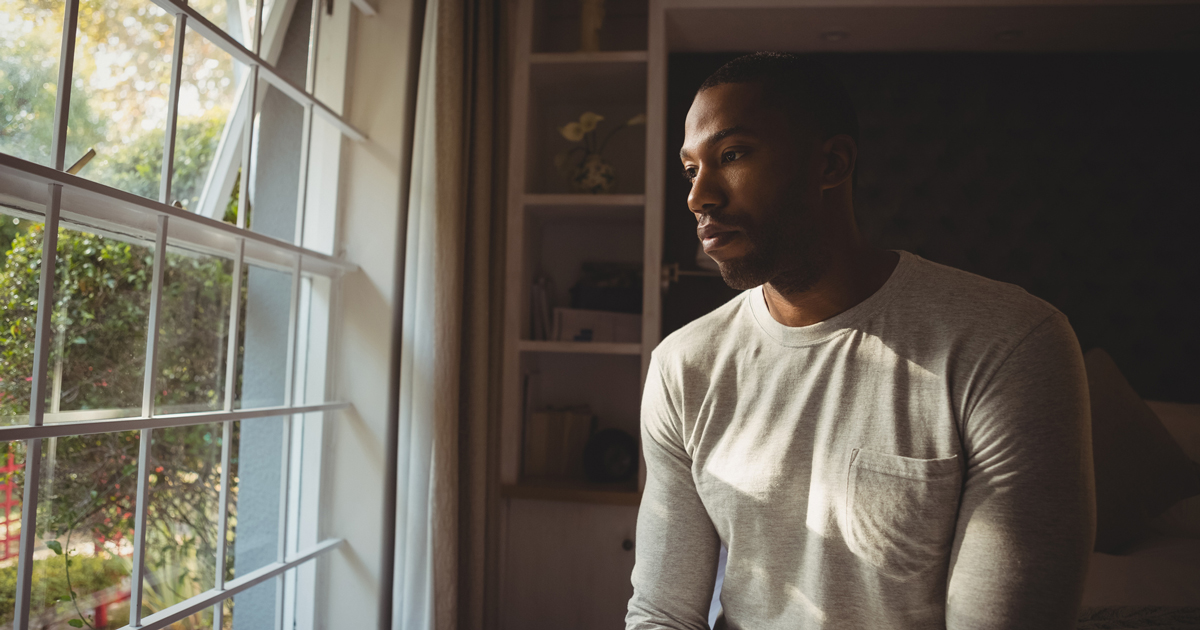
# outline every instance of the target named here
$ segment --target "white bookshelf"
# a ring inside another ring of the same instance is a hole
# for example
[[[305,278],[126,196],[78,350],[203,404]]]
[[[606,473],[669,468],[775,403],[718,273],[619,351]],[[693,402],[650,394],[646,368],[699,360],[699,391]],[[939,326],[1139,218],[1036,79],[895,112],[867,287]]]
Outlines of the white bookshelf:
[[[614,48],[595,52],[571,52],[568,29],[577,27],[577,1],[520,0],[515,17],[508,184],[507,263],[505,292],[504,359],[500,444],[502,489],[505,496],[546,500],[614,504],[613,492],[629,495],[615,504],[636,504],[642,481],[618,487],[594,485],[583,482],[569,482],[570,492],[563,491],[562,483],[521,477],[522,434],[528,412],[554,402],[565,403],[566,391],[594,409],[601,427],[614,426],[638,437],[637,411],[645,363],[658,340],[660,241],[647,243],[648,224],[661,221],[661,212],[646,212],[646,126],[630,127],[613,137],[603,156],[618,169],[614,194],[578,194],[569,192],[564,178],[554,167],[554,156],[572,146],[559,135],[558,128],[588,110],[602,114],[608,126],[647,112],[647,54],[645,43],[647,1],[613,2],[609,13],[620,27],[605,40]],[[535,276],[548,276],[553,282],[552,306],[569,307],[567,293],[583,262],[615,262],[641,265],[643,274],[642,340],[638,343],[593,343],[532,339],[530,333],[530,292]],[[530,374],[538,374],[544,394],[531,395],[527,382]]]

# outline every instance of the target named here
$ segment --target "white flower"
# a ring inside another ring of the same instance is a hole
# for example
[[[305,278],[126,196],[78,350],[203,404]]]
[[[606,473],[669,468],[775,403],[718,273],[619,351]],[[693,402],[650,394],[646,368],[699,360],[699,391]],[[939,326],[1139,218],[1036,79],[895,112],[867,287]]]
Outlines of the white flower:
[[[585,131],[579,122],[573,122],[558,128],[563,137],[572,142],[578,142],[584,139]]]
[[[589,111],[584,113],[580,116],[579,123],[584,133],[593,131],[597,126],[600,121],[604,120],[604,117]]]

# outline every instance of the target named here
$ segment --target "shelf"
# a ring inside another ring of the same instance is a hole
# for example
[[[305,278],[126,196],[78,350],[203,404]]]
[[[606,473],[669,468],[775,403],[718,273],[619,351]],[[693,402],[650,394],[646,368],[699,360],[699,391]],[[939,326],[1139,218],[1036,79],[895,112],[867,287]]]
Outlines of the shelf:
[[[642,223],[644,211],[644,195],[598,195],[576,194],[530,194],[525,196],[523,202],[527,215],[543,220],[562,219],[578,219],[594,221],[629,222]]]
[[[607,484],[591,483],[583,480],[541,479],[525,479],[515,484],[501,484],[501,496],[508,498],[632,506],[640,505],[641,493],[637,489],[635,483]]]
[[[643,346],[639,343],[605,343],[558,341],[519,340],[518,349],[522,352],[573,353],[584,354],[600,354],[641,355]]]
[[[648,51],[640,51],[610,51],[588,52],[568,52],[534,53],[530,55],[530,63],[535,64],[589,63],[645,63],[648,59]]]
[[[585,205],[594,206],[645,206],[645,195],[636,194],[524,194],[523,201],[526,206],[581,206]]]

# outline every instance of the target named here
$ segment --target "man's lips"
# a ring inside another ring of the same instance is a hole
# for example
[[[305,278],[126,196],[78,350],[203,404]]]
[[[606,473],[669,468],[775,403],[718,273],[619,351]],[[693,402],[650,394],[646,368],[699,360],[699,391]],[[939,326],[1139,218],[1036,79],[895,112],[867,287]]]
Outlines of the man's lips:
[[[714,223],[708,223],[698,227],[697,234],[706,253],[719,248],[729,243],[737,236],[738,230]]]

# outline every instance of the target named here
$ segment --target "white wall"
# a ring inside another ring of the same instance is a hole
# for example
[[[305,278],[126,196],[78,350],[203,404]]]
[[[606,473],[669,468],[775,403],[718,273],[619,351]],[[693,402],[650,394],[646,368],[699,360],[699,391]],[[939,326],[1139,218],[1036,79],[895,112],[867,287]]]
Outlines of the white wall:
[[[334,10],[344,21],[339,32],[348,46],[345,110],[348,120],[371,138],[366,143],[345,140],[342,145],[337,253],[361,268],[340,280],[340,312],[334,323],[334,355],[331,361],[333,399],[351,402],[354,409],[331,416],[325,425],[323,463],[322,529],[325,537],[342,537],[346,543],[319,562],[317,581],[317,628],[374,628],[377,622],[381,559],[386,421],[392,312],[398,301],[393,293],[398,229],[401,153],[403,130],[402,112],[408,60],[411,6],[409,0],[377,0],[379,15],[368,17],[351,10],[349,0],[334,1]],[[321,52],[343,49],[335,44],[322,42]],[[323,59],[321,63],[332,65],[337,60]]]

